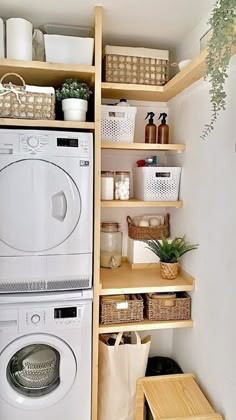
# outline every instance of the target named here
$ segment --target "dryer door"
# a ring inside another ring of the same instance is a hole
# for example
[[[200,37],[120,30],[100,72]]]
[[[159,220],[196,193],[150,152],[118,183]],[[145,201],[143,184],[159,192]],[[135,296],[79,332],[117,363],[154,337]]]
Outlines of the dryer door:
[[[0,172],[0,195],[1,199],[0,214],[1,227],[0,232],[0,239],[7,245],[14,249],[25,252],[40,252],[47,251],[63,243],[72,233],[76,227],[79,221],[81,210],[81,199],[79,191],[75,183],[65,170],[49,161],[34,159],[24,159],[13,163],[3,168]]]
[[[23,409],[38,409],[50,406],[54,404],[64,397],[70,390],[75,380],[77,369],[75,357],[70,347],[62,340],[53,336],[41,334],[32,334],[16,340],[4,349],[0,356],[0,394],[8,402],[16,407]]]

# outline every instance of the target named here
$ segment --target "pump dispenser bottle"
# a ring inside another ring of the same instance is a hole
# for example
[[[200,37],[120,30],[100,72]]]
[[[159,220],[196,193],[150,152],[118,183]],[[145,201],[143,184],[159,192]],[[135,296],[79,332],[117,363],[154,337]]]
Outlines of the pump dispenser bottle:
[[[158,127],[158,143],[161,144],[168,144],[169,142],[169,127],[166,123],[167,114],[165,113],[161,113],[158,119],[158,120],[161,119],[161,123]]]
[[[153,119],[155,115],[153,112],[149,112],[146,117],[145,119],[149,118],[149,122],[148,123],[145,127],[145,143],[156,143],[156,126],[153,121]]]

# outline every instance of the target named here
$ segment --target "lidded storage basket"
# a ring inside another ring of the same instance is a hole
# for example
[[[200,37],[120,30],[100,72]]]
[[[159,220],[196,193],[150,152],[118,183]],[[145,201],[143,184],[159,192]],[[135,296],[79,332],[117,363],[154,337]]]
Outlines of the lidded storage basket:
[[[180,292],[168,295],[163,293],[146,294],[146,302],[145,306],[147,319],[152,320],[168,321],[169,320],[187,320],[191,319],[191,297],[185,292]]]
[[[133,169],[133,177],[134,197],[146,201],[174,201],[178,200],[180,183],[181,167],[138,167]]]
[[[167,83],[168,79],[168,73],[169,51],[143,48],[127,47],[117,47],[106,45],[104,53],[104,80],[107,82],[150,85],[161,86]]]
[[[55,120],[55,90],[51,87],[43,87],[27,85],[24,80],[20,75],[13,73],[6,73],[0,80],[0,117],[3,118],[30,119],[41,120],[41,119],[48,120]],[[10,83],[3,83],[4,79],[10,76],[20,79],[22,85],[17,85]]]
[[[143,299],[140,295],[136,295],[126,296],[120,295],[119,297],[115,296],[111,296],[101,297],[100,304],[100,320],[101,324],[123,323],[130,322],[139,322],[143,321],[144,317],[143,318],[144,304]]]
[[[101,117],[101,121],[102,141],[132,143],[134,140],[135,124],[135,120],[137,111],[137,107],[126,107],[102,105],[101,110],[102,114]]]

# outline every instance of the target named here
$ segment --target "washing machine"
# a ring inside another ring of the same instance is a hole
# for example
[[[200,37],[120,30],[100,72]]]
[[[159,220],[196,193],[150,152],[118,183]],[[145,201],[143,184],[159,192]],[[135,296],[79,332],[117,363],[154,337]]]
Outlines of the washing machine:
[[[93,133],[37,130],[12,130],[0,130],[0,287],[0,293],[9,293],[66,290],[92,288],[93,211]]]
[[[92,321],[92,290],[73,292],[66,292],[59,294],[36,294],[0,296],[0,420],[66,420],[91,420],[91,343]]]

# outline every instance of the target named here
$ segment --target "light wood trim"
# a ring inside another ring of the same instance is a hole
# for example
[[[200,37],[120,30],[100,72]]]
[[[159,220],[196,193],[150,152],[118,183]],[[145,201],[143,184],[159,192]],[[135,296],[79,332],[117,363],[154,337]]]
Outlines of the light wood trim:
[[[106,142],[102,142],[102,149],[121,150],[131,150],[158,151],[185,151],[186,149],[186,145],[184,144],[158,144],[136,143],[122,143]]]
[[[100,273],[100,215],[101,211],[100,204],[100,184],[101,162],[101,83],[102,71],[101,67],[102,63],[102,17],[103,11],[102,7],[97,6],[95,10],[95,100],[94,104],[95,110],[95,164],[94,187],[94,292],[93,315],[93,339],[92,382],[92,420],[97,420],[98,416],[98,343],[99,309],[99,295]]]
[[[155,376],[140,378],[139,381],[142,384],[148,382],[155,382],[159,381],[163,382],[164,381],[168,381],[169,379],[173,379],[173,374],[169,374],[171,375],[165,375]],[[186,378],[191,378],[195,380],[196,382],[196,378],[195,374],[191,373],[182,373],[178,374],[175,374],[175,380]]]
[[[223,417],[218,413],[213,413],[211,414],[203,415],[199,416],[195,416],[185,417],[184,420],[223,420]],[[183,417],[174,417],[176,418],[171,418],[171,420],[183,420]],[[160,420],[170,420],[170,418],[163,418]]]
[[[167,292],[186,291],[194,291],[195,279],[183,270],[182,269],[175,280],[166,280],[161,277],[159,264],[152,268],[132,269],[131,265],[127,262],[124,262],[120,268],[114,270],[103,268],[100,271],[100,295],[108,295],[142,293]]]
[[[122,201],[120,200],[113,200],[101,201],[101,207],[104,208],[138,208],[153,207],[157,208],[158,207],[171,207],[178,208],[183,207],[183,201],[179,200],[180,201],[145,201],[137,199],[131,198],[132,199]]]
[[[34,85],[49,86],[57,86],[63,82],[66,78],[70,77],[75,78],[79,78],[85,82],[90,83],[95,73],[95,67],[86,65],[77,65],[54,63],[34,61],[27,61],[7,59],[0,59],[0,77],[6,73],[11,72],[19,73],[24,79],[26,83]]]
[[[137,382],[136,389],[136,395],[135,404],[136,408],[135,415],[135,420],[145,420],[145,396],[142,388],[142,384],[139,379]]]
[[[139,323],[126,323],[120,324],[102,325],[100,324],[99,330],[99,334],[118,332],[138,331],[157,330],[164,329],[187,328],[192,328],[193,326],[193,321],[191,320],[173,321],[153,321],[145,320]]]
[[[102,97],[109,99],[118,99],[124,97],[130,100],[154,101],[162,101],[163,99],[164,87],[160,86],[139,85],[137,84],[128,84],[114,83],[102,82]]]
[[[0,118],[0,126],[9,126],[30,127],[38,127],[59,128],[77,129],[86,130],[84,129],[93,130],[95,127],[95,123],[91,122],[82,122],[70,121],[48,120],[36,120],[20,119]]]

